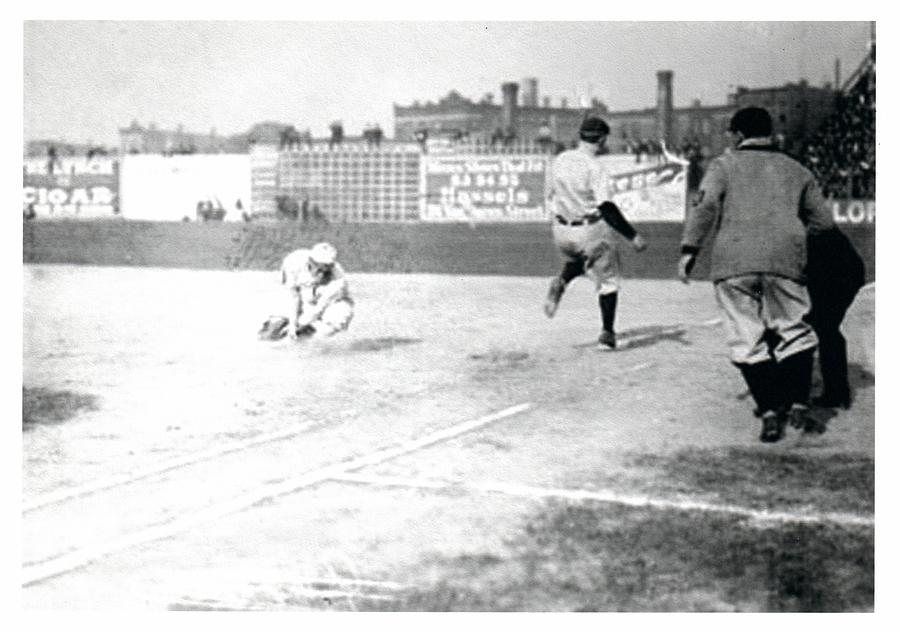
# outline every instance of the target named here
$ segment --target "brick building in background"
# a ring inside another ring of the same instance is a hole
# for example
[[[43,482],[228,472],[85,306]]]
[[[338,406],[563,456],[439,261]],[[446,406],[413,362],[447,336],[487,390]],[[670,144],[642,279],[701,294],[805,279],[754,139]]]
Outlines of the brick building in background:
[[[697,100],[687,107],[674,107],[674,75],[672,71],[657,71],[657,103],[652,107],[635,110],[611,111],[599,100],[593,99],[588,107],[572,106],[562,99],[557,106],[552,106],[549,98],[539,96],[537,79],[526,78],[520,99],[518,83],[502,83],[502,103],[496,104],[490,94],[476,103],[453,90],[435,103],[415,103],[409,106],[394,104],[395,139],[403,141],[415,140],[417,131],[426,130],[429,138],[463,138],[473,142],[490,142],[498,134],[509,134],[518,141],[536,142],[548,127],[553,141],[569,144],[576,138],[580,122],[589,114],[601,116],[610,124],[611,132],[608,144],[610,152],[619,153],[631,150],[642,141],[665,140],[669,147],[677,149],[685,143],[697,142],[707,155],[721,153],[727,141],[724,135],[731,116],[740,106],[760,105],[768,108],[772,113],[777,133],[788,139],[801,138],[815,130],[834,108],[835,92],[830,85],[815,88],[804,81],[776,87],[750,89],[742,86],[729,96],[724,104],[704,105]]]
[[[677,150],[688,144],[699,145],[707,156],[720,153],[728,142],[724,134],[731,116],[740,106],[759,105],[771,110],[777,133],[785,140],[787,150],[793,146],[791,141],[812,134],[833,111],[836,93],[830,86],[814,87],[803,81],[778,87],[748,88],[740,85],[724,104],[706,105],[695,100],[687,107],[674,107],[674,72],[667,70],[657,71],[657,99],[655,105],[643,109],[612,111],[596,97],[586,106],[571,104],[563,97],[553,106],[549,97],[540,97],[537,78],[525,78],[521,84],[509,81],[501,85],[502,101],[496,104],[490,93],[476,102],[453,90],[436,102],[414,103],[409,106],[394,104],[394,142],[412,142],[424,130],[429,140],[443,139],[490,145],[499,142],[535,143],[546,140],[567,145],[575,141],[581,121],[589,114],[603,117],[612,127],[608,147],[611,153],[633,152],[643,144],[664,140],[669,148]],[[222,137],[213,130],[205,134],[185,131],[181,126],[174,130],[158,129],[154,124],[144,127],[134,120],[129,127],[120,129],[120,153],[246,153],[255,142],[277,143],[288,124],[269,122],[259,123],[245,133]]]
[[[174,130],[159,129],[155,124],[151,123],[145,128],[135,120],[126,128],[120,128],[120,145],[119,150],[121,154],[185,154],[194,153],[205,154],[228,153],[248,153],[252,131],[256,128],[280,124],[258,124],[248,133],[226,136],[219,136],[214,128],[208,133],[186,132],[181,124]]]

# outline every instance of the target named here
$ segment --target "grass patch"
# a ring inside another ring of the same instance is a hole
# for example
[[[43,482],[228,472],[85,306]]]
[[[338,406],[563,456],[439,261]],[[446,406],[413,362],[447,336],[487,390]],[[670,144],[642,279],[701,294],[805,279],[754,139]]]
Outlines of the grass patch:
[[[874,458],[859,454],[828,454],[781,452],[758,448],[731,448],[725,451],[692,449],[681,451],[672,456],[642,455],[632,460],[636,467],[658,469],[661,474],[654,485],[666,491],[695,494],[700,493],[713,494],[722,501],[762,508],[777,508],[812,506],[819,510],[870,513],[874,512]]]
[[[23,429],[29,429],[40,424],[58,424],[66,421],[74,417],[83,411],[98,410],[98,399],[92,395],[76,393],[68,390],[54,390],[41,387],[35,388],[23,387],[22,392],[23,420]]]
[[[830,525],[785,525],[775,529],[755,529],[737,518],[703,515],[681,511],[663,512],[595,503],[575,504],[552,502],[530,520],[509,544],[504,558],[471,556],[429,560],[418,576],[441,578],[391,604],[390,610],[435,611],[731,611],[814,612],[869,611],[874,607],[874,544],[871,530],[848,530]]]

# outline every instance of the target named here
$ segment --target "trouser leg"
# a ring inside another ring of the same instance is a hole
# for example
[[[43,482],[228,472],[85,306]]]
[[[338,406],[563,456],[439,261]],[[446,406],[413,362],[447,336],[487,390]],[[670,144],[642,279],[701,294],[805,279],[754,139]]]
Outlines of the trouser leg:
[[[848,365],[846,343],[845,339],[839,330],[834,330],[833,336],[820,339],[820,366],[823,383],[823,390],[831,397],[843,400],[849,399],[850,391],[848,375]]]
[[[601,315],[602,327],[605,332],[615,332],[614,328],[617,305],[618,292],[613,292],[599,295],[599,303]]]
[[[547,317],[553,317],[558,308],[561,298],[565,291],[567,284],[584,273],[584,258],[579,256],[569,256],[566,260],[558,277],[552,279],[544,304],[544,311]]]
[[[752,364],[742,363],[733,363],[741,372],[744,379],[757,407],[761,414],[777,411],[784,400],[784,393],[781,387],[777,364],[771,360]]]
[[[571,281],[584,273],[584,258],[579,258],[577,259],[568,259],[564,264],[559,277],[562,281],[565,286]]]
[[[848,376],[847,355],[846,341],[840,330],[840,325],[846,310],[836,310],[828,311],[820,310],[815,313],[813,322],[819,341],[819,364],[822,376],[823,386],[823,394],[826,398],[841,401],[849,400],[850,393]]]
[[[767,327],[775,336],[772,352],[779,365],[780,380],[784,389],[784,407],[792,409],[792,424],[799,427],[805,422],[798,417],[809,404],[813,360],[818,341],[815,331],[806,318],[811,306],[809,295],[805,286],[797,281],[783,277],[766,275],[763,279],[762,315]]]
[[[809,402],[814,354],[815,348],[804,350],[782,359],[778,364],[779,381],[783,384],[784,407],[799,405],[806,406]]]

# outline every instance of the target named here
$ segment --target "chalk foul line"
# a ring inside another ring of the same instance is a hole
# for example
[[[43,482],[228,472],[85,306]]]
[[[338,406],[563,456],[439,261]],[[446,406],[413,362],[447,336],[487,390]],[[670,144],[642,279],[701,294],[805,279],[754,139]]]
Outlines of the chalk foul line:
[[[487,493],[499,493],[514,496],[538,499],[555,498],[577,501],[594,501],[636,507],[648,507],[658,509],[695,511],[739,516],[760,524],[809,523],[829,523],[846,526],[874,527],[874,517],[856,514],[837,512],[813,512],[769,511],[729,504],[721,504],[683,499],[671,499],[637,495],[622,494],[611,490],[580,490],[548,488],[492,482],[470,483],[457,483],[442,481],[400,477],[389,477],[347,473],[333,480],[340,482],[395,487],[441,490],[460,490]]]
[[[257,504],[325,481],[337,479],[350,472],[395,458],[450,439],[500,420],[525,412],[534,406],[530,403],[522,403],[470,421],[464,422],[404,443],[395,447],[383,449],[342,462],[320,468],[276,484],[265,485],[224,502],[213,505],[189,515],[183,516],[167,523],[150,527],[113,539],[101,544],[89,546],[48,560],[33,564],[26,563],[23,568],[22,586],[26,587],[85,566],[106,555],[168,537],[173,535],[247,509]]]
[[[312,426],[315,422],[308,422],[286,431],[263,435],[242,441],[238,441],[147,466],[129,473],[98,480],[74,487],[61,489],[39,495],[23,503],[22,512],[27,513],[48,505],[61,502],[100,491],[129,484],[148,477],[175,469],[191,465],[220,456],[264,444],[292,438]]]

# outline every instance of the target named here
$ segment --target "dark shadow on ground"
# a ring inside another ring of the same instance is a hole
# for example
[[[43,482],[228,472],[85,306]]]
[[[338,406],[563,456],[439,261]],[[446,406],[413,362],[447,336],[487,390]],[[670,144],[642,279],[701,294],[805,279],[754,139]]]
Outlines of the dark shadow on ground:
[[[22,386],[23,430],[28,431],[41,424],[60,424],[73,418],[83,411],[98,410],[98,398],[92,395],[77,393],[66,390],[55,390],[41,387],[31,388]]]
[[[617,351],[628,350],[652,346],[662,342],[676,342],[685,346],[691,346],[690,342],[684,339],[687,331],[683,326],[677,325],[667,326],[653,325],[629,329],[617,333]],[[596,340],[591,342],[575,344],[575,348],[588,348],[597,346]]]
[[[472,360],[488,362],[494,364],[515,364],[526,360],[531,356],[526,352],[515,351],[511,352],[492,351],[483,353],[475,353],[468,355],[468,359]]]
[[[875,375],[866,368],[859,364],[852,362],[848,364],[848,375],[851,391],[861,390],[875,386]]]
[[[368,352],[380,351],[397,347],[421,343],[424,340],[417,338],[389,337],[381,337],[377,338],[363,339],[352,342],[349,346],[349,351]]]
[[[676,342],[684,346],[691,346],[690,342],[684,339],[687,330],[683,327],[679,326],[670,327],[658,326],[648,326],[624,330],[619,336],[621,342],[621,346],[626,349],[633,349],[651,346],[663,342]]]

